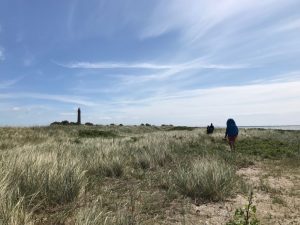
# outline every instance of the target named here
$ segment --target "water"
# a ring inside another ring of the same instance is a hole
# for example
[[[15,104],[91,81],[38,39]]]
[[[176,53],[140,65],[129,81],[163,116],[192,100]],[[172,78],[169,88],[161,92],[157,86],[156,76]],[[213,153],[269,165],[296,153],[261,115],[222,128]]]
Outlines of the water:
[[[241,128],[255,128],[270,129],[288,130],[300,130],[300,125],[288,125],[284,126],[238,126]]]

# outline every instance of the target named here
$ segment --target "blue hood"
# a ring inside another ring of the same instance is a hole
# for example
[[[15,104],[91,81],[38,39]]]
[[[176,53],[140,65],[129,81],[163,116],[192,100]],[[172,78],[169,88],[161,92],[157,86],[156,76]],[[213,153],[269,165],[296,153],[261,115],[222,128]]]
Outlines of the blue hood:
[[[229,136],[237,136],[238,134],[238,127],[236,125],[235,121],[232,119],[228,119],[226,125],[227,123],[226,134]]]

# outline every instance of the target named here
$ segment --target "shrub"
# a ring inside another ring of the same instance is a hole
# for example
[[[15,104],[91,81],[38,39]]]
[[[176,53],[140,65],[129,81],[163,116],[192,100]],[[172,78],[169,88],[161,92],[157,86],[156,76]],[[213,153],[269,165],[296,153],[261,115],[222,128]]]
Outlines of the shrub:
[[[259,225],[259,221],[256,217],[256,206],[252,204],[254,203],[252,202],[253,196],[253,192],[251,192],[248,199],[248,204],[243,208],[236,209],[234,216],[235,217],[225,224],[228,225]]]
[[[233,168],[227,164],[222,160],[210,158],[203,158],[194,162],[193,162],[190,168],[179,168],[175,176],[175,183],[178,189],[181,193],[185,195],[196,199],[199,198],[204,200],[215,201],[223,200],[232,194],[235,186],[238,179]]]
[[[65,120],[60,123],[63,125],[68,125],[69,123],[69,121],[67,120]]]
[[[112,131],[95,130],[79,130],[79,134],[78,132],[79,137],[86,138],[97,138],[97,137],[112,138],[117,137],[118,135]]]
[[[196,128],[184,126],[176,126],[174,127],[169,128],[171,129],[167,129],[170,131],[191,131],[195,129]]]

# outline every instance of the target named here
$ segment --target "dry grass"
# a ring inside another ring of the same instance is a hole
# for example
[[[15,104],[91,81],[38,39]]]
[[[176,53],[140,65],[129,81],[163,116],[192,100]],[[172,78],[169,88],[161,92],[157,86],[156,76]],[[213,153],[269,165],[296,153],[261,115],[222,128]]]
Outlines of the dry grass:
[[[175,183],[178,187],[180,192],[185,195],[189,196],[193,198],[200,198],[207,201],[218,201],[223,200],[232,195],[237,186],[238,178],[233,168],[222,160],[215,158],[203,158],[193,162],[190,168],[179,168],[175,176]]]
[[[284,157],[282,161],[287,160],[289,156],[298,157],[298,144],[299,133],[256,130],[242,130],[240,139],[237,145],[238,153],[227,152],[228,146],[221,139],[224,131],[220,130],[211,136],[207,136],[204,129],[191,129],[184,127],[159,127],[95,126],[91,127],[83,126],[54,126],[52,127],[16,128],[0,128],[0,225],[23,224],[156,224],[172,224],[177,221],[186,221],[185,219],[173,217],[172,213],[182,215],[182,205],[191,204],[196,200],[216,201],[225,200],[241,190],[236,186],[237,178],[235,173],[236,169],[253,164],[253,161],[260,160],[257,156]],[[269,143],[265,149],[262,140],[266,140],[270,143],[274,143],[279,150],[272,151]],[[247,143],[251,143],[252,149],[248,149]],[[261,153],[253,155],[257,151]]]

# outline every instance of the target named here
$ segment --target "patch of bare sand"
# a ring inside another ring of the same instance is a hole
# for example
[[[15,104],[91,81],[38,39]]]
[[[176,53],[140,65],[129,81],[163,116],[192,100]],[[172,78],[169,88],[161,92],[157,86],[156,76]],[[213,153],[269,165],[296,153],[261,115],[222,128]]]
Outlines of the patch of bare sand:
[[[253,203],[257,208],[257,218],[260,220],[261,224],[268,225],[300,225],[300,196],[296,190],[300,190],[300,183],[298,175],[284,174],[285,173],[280,174],[280,177],[276,177],[269,171],[257,163],[257,164],[247,168],[243,168],[238,171],[238,175],[244,178],[247,183],[251,185],[254,189]],[[216,203],[210,203],[199,205],[200,206],[192,205],[192,206],[186,216],[187,224],[222,225],[229,221],[237,208],[244,207],[247,203],[247,196],[237,195],[237,196],[224,202]],[[260,186],[263,184],[270,188],[265,189]]]
[[[258,165],[254,165],[246,168],[242,168],[237,171],[237,174],[244,179],[247,183],[253,187],[258,187],[260,184],[260,176],[264,174],[264,172]]]
[[[287,190],[289,190],[293,188],[294,184],[291,180],[284,177],[275,177],[271,176],[267,178],[267,182],[271,188],[278,190],[281,190],[285,192]]]

